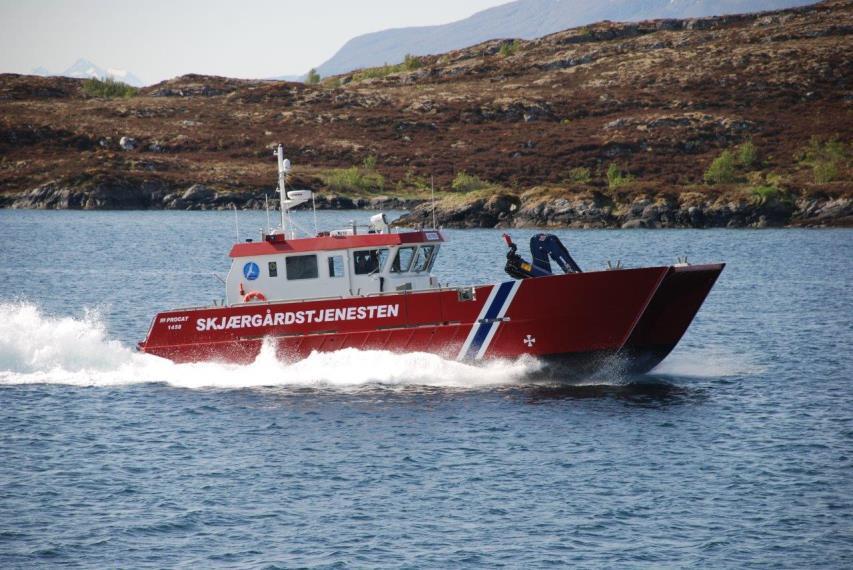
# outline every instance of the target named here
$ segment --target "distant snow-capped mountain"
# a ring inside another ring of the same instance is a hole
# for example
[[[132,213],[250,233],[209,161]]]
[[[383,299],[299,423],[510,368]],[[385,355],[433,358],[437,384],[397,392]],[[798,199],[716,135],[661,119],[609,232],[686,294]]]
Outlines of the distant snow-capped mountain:
[[[782,9],[816,3],[816,0],[518,0],[476,13],[469,18],[443,25],[391,29],[358,36],[350,40],[330,59],[316,69],[323,76],[335,75],[361,68],[401,62],[406,54],[419,55],[437,54],[473,45],[490,39],[507,38],[532,39],[573,27],[581,26],[604,20],[625,21],[665,18],[687,18]]]
[[[55,75],[76,78],[93,78],[104,79],[108,77],[118,80],[133,86],[140,87],[145,85],[139,78],[132,73],[126,70],[109,68],[105,69],[98,66],[86,59],[80,58],[72,65],[60,73],[53,73],[42,67],[38,67],[32,70],[33,75],[50,76]]]

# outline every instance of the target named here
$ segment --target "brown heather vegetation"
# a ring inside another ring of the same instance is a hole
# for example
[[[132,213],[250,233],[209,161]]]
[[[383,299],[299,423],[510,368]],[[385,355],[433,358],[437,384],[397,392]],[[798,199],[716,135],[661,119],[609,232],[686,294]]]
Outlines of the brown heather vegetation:
[[[297,186],[354,198],[398,195],[410,199],[427,198],[432,175],[440,195],[459,194],[459,173],[475,181],[477,196],[490,191],[513,199],[532,194],[540,202],[594,195],[602,204],[643,199],[651,203],[709,196],[717,201],[758,195],[765,204],[775,187],[791,203],[813,196],[850,202],[851,192],[850,146],[853,120],[850,80],[853,75],[853,0],[830,0],[813,6],[770,13],[699,19],[597,24],[528,41],[496,40],[441,55],[409,58],[402,64],[355,72],[309,84],[187,75],[141,89],[134,97],[94,97],[81,80],[0,74],[0,205],[23,207],[220,207],[232,203],[257,206],[276,184],[272,146],[281,141],[294,164]],[[196,183],[207,186],[206,202],[175,201],[174,197]],[[726,150],[731,169],[709,177],[708,169]],[[837,223],[849,224],[849,209],[840,208]]]

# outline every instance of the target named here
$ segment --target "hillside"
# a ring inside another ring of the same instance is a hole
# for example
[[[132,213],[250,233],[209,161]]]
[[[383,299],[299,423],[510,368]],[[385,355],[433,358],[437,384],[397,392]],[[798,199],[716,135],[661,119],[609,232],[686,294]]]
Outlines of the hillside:
[[[608,0],[517,0],[482,11],[462,20],[441,25],[399,28],[361,35],[350,40],[331,58],[318,67],[317,71],[324,77],[349,72],[355,69],[402,61],[406,54],[423,55],[438,54],[496,38],[534,39],[563,30],[602,21],[633,21],[658,18],[691,18],[782,9],[809,4],[815,0]]]
[[[328,206],[413,203],[429,196],[429,177],[434,174],[442,222],[449,225],[714,226],[724,225],[851,224],[853,186],[850,167],[853,0],[835,0],[815,6],[755,15],[620,24],[607,22],[564,31],[531,41],[496,40],[437,56],[417,58],[406,65],[358,71],[316,85],[187,75],[142,89],[135,98],[105,99],[85,95],[81,79],[0,75],[0,200],[8,207],[71,208],[222,208],[234,204],[257,208],[276,185],[272,145],[282,141],[294,163],[297,185],[319,190]],[[724,177],[705,182],[709,165],[727,149],[734,156]]]

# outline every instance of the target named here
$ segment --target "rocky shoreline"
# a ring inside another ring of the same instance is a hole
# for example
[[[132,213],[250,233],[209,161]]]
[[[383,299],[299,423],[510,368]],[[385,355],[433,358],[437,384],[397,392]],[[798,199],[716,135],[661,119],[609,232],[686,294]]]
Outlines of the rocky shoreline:
[[[54,180],[19,195],[0,195],[0,207],[14,209],[132,210],[229,210],[234,208],[253,210],[263,210],[268,197],[271,208],[278,207],[278,198],[275,189],[261,189],[251,192],[237,192],[221,191],[204,184],[194,184],[185,189],[177,189],[158,181],[137,182],[117,180],[107,180],[81,186]],[[411,210],[423,201],[379,195],[368,198],[356,198],[330,193],[316,193],[316,208],[336,210],[360,209]]]
[[[659,228],[756,228],[779,227],[853,227],[853,200],[848,192],[808,194],[794,194],[783,192],[770,196],[755,196],[743,191],[719,192],[684,192],[676,194],[583,192],[577,193],[554,192],[546,189],[534,189],[518,195],[505,193],[462,200],[445,199],[435,205],[435,218],[439,226],[457,228],[537,227],[650,229]],[[423,203],[394,223],[403,226],[426,226],[432,223],[433,211],[431,203]]]
[[[853,196],[843,188],[810,192],[782,190],[760,195],[739,188],[719,189],[706,188],[684,189],[678,192],[659,192],[649,189],[627,191],[594,189],[574,190],[540,187],[517,193],[502,190],[446,195],[435,203],[435,219],[440,227],[454,228],[547,227],[582,228],[726,228],[805,227],[853,227]],[[262,189],[252,192],[219,191],[205,184],[194,184],[180,191],[158,181],[135,182],[116,180],[105,180],[81,186],[54,181],[18,195],[0,197],[0,207],[19,209],[136,210],[195,210],[264,209],[267,195],[272,209],[279,203],[273,189]],[[367,197],[351,197],[320,191],[316,195],[316,207],[323,210],[367,209],[376,210],[405,210],[409,212],[394,222],[400,226],[424,226],[433,224],[433,204],[428,200],[379,195]]]

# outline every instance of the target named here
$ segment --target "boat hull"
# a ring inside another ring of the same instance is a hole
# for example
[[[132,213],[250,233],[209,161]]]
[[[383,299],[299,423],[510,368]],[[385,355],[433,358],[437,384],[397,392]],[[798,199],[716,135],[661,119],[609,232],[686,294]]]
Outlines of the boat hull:
[[[434,353],[446,358],[470,361],[518,358],[529,354],[560,373],[589,374],[602,367],[622,362],[624,371],[647,372],[670,352],[685,332],[724,266],[718,265],[678,267],[657,267],[548,276],[474,287],[395,293],[351,298],[244,304],[235,306],[170,311],[158,314],[139,350],[180,362],[211,360],[244,363],[255,360],[264,342],[272,342],[279,358],[289,361],[301,360],[314,352],[329,352],[346,348]]]

